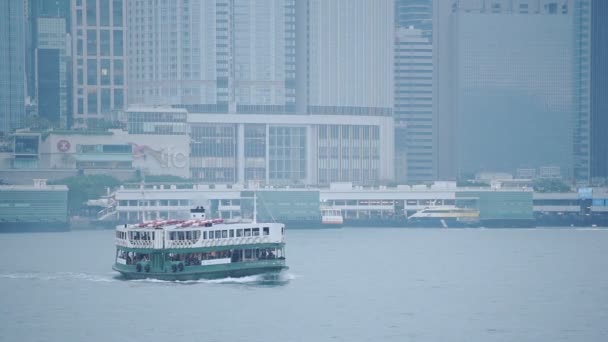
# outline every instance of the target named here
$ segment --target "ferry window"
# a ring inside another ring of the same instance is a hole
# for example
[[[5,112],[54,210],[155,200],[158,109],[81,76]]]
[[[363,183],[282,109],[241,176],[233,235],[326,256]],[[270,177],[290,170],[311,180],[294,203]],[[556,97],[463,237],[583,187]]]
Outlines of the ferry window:
[[[245,258],[251,258],[252,256],[252,250],[250,249],[246,249],[245,252]]]
[[[207,237],[207,233],[205,230],[203,233],[203,239],[205,239],[206,241]]]
[[[281,234],[284,235],[284,227],[282,227],[281,230]]]
[[[251,229],[245,229],[244,232],[244,236],[246,237],[251,236]]]
[[[251,235],[255,236],[259,236],[259,228],[253,228],[253,234]]]
[[[234,230],[232,229],[230,230],[229,231],[229,237],[233,238],[234,236]]]
[[[222,233],[222,238],[226,238],[228,237],[228,233],[227,230],[223,230]]]
[[[243,235],[243,229],[237,229],[236,234],[237,237],[242,237]]]
[[[216,230],[215,233],[215,238],[217,239],[221,238],[221,232],[220,230]]]
[[[269,235],[269,227],[263,227],[263,235]]]

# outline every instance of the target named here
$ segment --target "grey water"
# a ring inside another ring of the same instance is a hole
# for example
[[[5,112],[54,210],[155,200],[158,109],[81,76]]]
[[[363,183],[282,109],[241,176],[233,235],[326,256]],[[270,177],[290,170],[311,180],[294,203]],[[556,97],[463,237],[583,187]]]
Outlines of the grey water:
[[[561,341],[608,341],[608,230],[543,229],[509,230],[474,229],[452,230],[430,229],[347,228],[327,230],[293,230],[288,232],[287,259],[290,269],[279,281],[267,282],[258,277],[189,282],[129,281],[118,279],[111,269],[114,255],[113,231],[99,231],[0,235],[0,341],[164,341]]]

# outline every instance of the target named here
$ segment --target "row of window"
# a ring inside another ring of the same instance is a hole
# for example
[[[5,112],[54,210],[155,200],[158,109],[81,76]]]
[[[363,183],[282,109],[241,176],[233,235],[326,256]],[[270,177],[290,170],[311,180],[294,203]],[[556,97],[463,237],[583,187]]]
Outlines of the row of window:
[[[238,237],[243,237],[260,236],[260,228],[245,228],[241,229],[234,229],[203,231],[203,239],[206,240],[222,239]],[[127,237],[131,240],[154,240],[155,232],[151,231],[145,232],[131,231],[127,236],[127,232],[117,231],[115,236],[120,239],[127,239]],[[196,241],[200,239],[201,231],[175,231],[173,232],[169,232],[169,240],[188,241]],[[262,227],[262,235],[266,236],[269,235],[269,227]]]
[[[238,237],[243,237],[260,236],[260,228],[244,228],[242,229],[233,229],[219,230],[203,231],[203,239],[205,240],[222,239]],[[177,240],[181,241],[188,240],[195,241],[200,238],[200,231],[186,231],[182,232],[169,232],[169,240]],[[269,235],[269,227],[262,227],[262,235]]]
[[[409,200],[329,200],[325,203],[329,206],[365,206],[388,205],[406,205],[410,206],[425,205],[455,205],[455,200],[451,199],[440,199],[434,200],[424,199],[422,200],[413,199]]]
[[[151,206],[188,206],[191,204],[189,200],[160,200],[156,201],[152,200],[141,201],[135,200],[120,200],[118,204],[122,207],[133,206],[142,206],[146,207]]]
[[[243,237],[260,236],[260,228],[245,228],[243,229],[236,229],[222,230],[208,231],[210,232],[204,231],[203,234],[203,239],[221,239],[237,237]],[[263,227],[262,232],[263,236],[269,235],[269,227]]]

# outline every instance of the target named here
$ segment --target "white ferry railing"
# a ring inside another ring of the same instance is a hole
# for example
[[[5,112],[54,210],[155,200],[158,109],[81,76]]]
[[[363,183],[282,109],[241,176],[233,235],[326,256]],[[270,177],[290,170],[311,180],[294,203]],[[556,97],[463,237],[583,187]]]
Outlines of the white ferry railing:
[[[142,239],[138,240],[132,239],[134,240],[129,240],[129,242],[133,247],[138,248],[152,248],[153,246],[153,240],[144,240]]]
[[[194,246],[198,241],[197,239],[189,239],[187,240],[168,240],[166,241],[166,245],[170,248],[190,248]]]
[[[115,238],[115,243],[117,246],[124,247],[129,247],[130,245],[128,241],[124,239],[119,238]]]

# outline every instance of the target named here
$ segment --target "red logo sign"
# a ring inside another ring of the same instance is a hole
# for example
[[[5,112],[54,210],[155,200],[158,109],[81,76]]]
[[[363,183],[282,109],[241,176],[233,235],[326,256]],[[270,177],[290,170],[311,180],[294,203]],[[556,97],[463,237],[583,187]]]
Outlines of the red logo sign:
[[[70,150],[71,145],[69,141],[65,140],[59,140],[57,144],[57,149],[62,152],[66,152]]]

